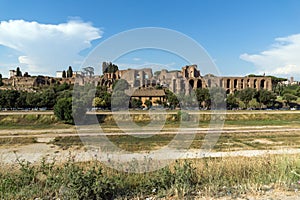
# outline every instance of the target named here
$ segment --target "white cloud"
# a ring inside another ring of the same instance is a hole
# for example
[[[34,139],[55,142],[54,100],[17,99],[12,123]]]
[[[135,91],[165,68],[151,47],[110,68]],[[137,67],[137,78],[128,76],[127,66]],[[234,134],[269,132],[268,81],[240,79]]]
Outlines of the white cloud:
[[[142,59],[140,58],[136,58],[138,57],[134,58],[133,57],[133,61],[140,61]]]
[[[252,55],[246,53],[241,55],[240,58],[246,61],[253,63],[257,68],[257,73],[263,73],[280,76],[287,77],[293,76],[299,78],[300,78],[300,58],[299,54],[300,50],[300,34],[294,34],[296,35],[291,35],[287,37],[277,38],[275,39],[275,43],[269,49],[262,52],[258,54],[250,54]]]
[[[22,55],[17,58],[23,71],[27,71],[34,74],[40,74],[44,73],[54,75],[56,70],[61,70],[70,65],[74,66],[83,59],[79,54],[79,52],[87,48],[91,47],[91,41],[97,39],[101,38],[102,31],[88,23],[77,20],[69,21],[67,23],[55,24],[42,24],[34,21],[30,22],[21,20],[0,21],[0,45],[2,45],[18,51]]]

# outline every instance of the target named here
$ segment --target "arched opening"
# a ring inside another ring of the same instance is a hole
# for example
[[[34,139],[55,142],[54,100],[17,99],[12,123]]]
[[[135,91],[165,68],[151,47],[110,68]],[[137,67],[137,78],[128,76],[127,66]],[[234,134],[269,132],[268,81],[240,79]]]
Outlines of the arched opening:
[[[194,80],[191,79],[189,82],[191,88],[195,87],[194,86]]]
[[[251,80],[247,79],[247,85],[248,89],[250,86],[250,81]]]
[[[230,94],[230,89],[227,89],[226,92],[226,94]]]
[[[241,79],[241,89],[244,89],[244,79]]]
[[[260,89],[264,89],[265,87],[265,80],[263,80],[265,79],[261,80],[260,85]]]
[[[197,88],[202,88],[202,80],[198,80],[197,83]]]
[[[236,89],[238,86],[238,82],[236,78],[234,81],[234,88]]]
[[[256,90],[257,86],[257,80],[255,78],[254,83],[254,87]]]
[[[230,88],[230,84],[231,80],[229,79],[227,79],[227,81],[226,88]]]

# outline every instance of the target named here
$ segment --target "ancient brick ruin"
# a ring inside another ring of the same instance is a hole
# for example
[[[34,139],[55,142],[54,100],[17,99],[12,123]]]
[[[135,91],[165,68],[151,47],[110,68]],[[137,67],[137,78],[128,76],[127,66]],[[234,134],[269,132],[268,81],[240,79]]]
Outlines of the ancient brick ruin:
[[[270,77],[263,76],[251,77],[219,77],[209,74],[201,77],[200,71],[197,69],[197,65],[190,65],[188,66],[184,66],[181,71],[177,70],[174,71],[162,70],[153,75],[151,68],[137,69],[119,70],[114,73],[105,73],[100,79],[100,84],[109,87],[111,87],[114,82],[119,79],[124,79],[128,82],[131,87],[136,88],[143,88],[152,87],[158,85],[164,86],[169,88],[172,92],[177,93],[182,93],[189,94],[192,89],[201,88],[221,87],[224,88],[227,94],[240,90],[247,88],[253,88],[259,90],[259,89],[272,90],[272,81]]]

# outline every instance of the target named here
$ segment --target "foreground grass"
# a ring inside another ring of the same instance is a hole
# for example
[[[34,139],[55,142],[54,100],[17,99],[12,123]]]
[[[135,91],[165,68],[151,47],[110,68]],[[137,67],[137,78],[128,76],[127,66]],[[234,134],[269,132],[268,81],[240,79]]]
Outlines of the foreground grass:
[[[218,197],[223,196],[238,197],[248,193],[254,194],[277,188],[284,190],[299,188],[297,181],[299,181],[300,165],[300,158],[298,155],[280,156],[271,156],[247,158],[243,157],[235,158],[209,158],[205,159],[177,161],[169,166],[153,172],[136,174],[120,171],[113,170],[102,165],[97,161],[82,163],[74,163],[71,159],[64,164],[57,164],[54,162],[47,163],[44,159],[41,163],[34,165],[22,161],[18,161],[18,166],[13,170],[8,170],[3,166],[0,171],[0,199],[32,199],[36,198],[49,199],[57,198],[66,199],[117,199],[144,198],[152,196],[176,199],[191,199],[197,196],[203,196]],[[130,166],[138,167],[136,162],[132,162]]]

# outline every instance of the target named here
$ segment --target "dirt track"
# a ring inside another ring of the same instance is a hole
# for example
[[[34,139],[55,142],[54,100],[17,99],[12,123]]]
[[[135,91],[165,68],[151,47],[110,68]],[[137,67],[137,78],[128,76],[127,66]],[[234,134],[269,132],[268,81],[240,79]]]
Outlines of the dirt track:
[[[35,130],[25,129],[27,130],[19,129],[9,129],[5,130],[5,129],[0,130],[0,138],[11,138],[34,137],[59,137],[82,136],[94,136],[99,134],[104,135],[137,135],[148,134],[146,135],[153,134],[176,134],[180,133],[189,134],[201,133],[199,134],[216,133],[248,133],[261,132],[259,133],[268,132],[268,133],[275,132],[273,133],[280,132],[291,132],[300,131],[300,128],[288,128],[281,126],[255,126],[251,127],[228,127],[221,129],[197,128],[183,128],[179,129],[171,128],[164,128],[163,131],[157,130],[159,131],[153,131],[153,129],[144,129],[140,130],[130,129],[106,128],[102,129],[101,128],[97,129],[93,129],[89,128],[81,129],[77,132],[75,128],[63,129],[55,129],[39,130],[33,129]]]
[[[74,128],[68,129],[33,130],[21,130],[17,129],[9,130],[0,130],[0,138],[37,138],[38,143],[23,145],[3,145],[0,149],[0,156],[2,164],[15,162],[16,155],[29,161],[34,162],[39,160],[43,157],[56,157],[58,160],[63,161],[67,159],[70,150],[63,150],[54,145],[49,144],[47,143],[57,137],[84,136],[97,136],[100,132],[88,128],[84,129],[78,134]],[[182,152],[173,151],[174,154],[181,154],[182,158],[218,157],[235,156],[259,156],[267,154],[300,154],[300,149],[285,148],[277,149],[278,150],[247,150],[227,152],[205,152],[198,150],[190,150],[186,155]],[[281,132],[290,132],[295,131],[299,132],[300,128],[288,128],[280,126],[256,126],[254,127],[227,127],[220,132],[220,130],[213,130],[210,132],[223,133],[249,133],[256,132],[264,133],[274,132],[272,133]],[[74,149],[70,149],[75,155],[77,161],[84,161],[94,159],[96,154],[102,154],[99,151],[91,153],[87,152],[82,149]],[[157,134],[157,133],[150,130],[141,132],[138,132],[134,130],[127,130],[126,133],[118,131],[115,131],[118,129],[105,129],[110,133],[100,133],[106,135],[126,135],[130,134],[134,135],[141,134]],[[185,128],[183,133],[201,133],[205,134],[209,132],[207,128]],[[176,129],[168,128],[158,134],[176,134],[177,134]],[[134,156],[129,153],[124,157],[131,158]],[[172,155],[172,152],[169,153],[170,158],[176,157],[176,155]],[[162,159],[165,156],[161,155]]]

